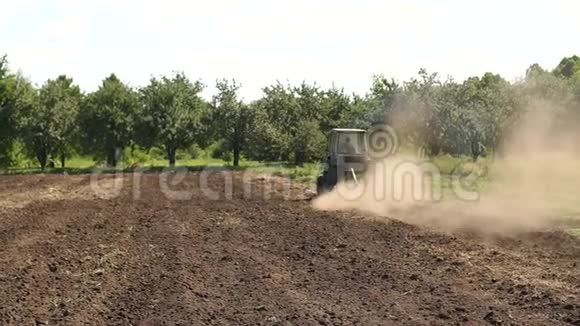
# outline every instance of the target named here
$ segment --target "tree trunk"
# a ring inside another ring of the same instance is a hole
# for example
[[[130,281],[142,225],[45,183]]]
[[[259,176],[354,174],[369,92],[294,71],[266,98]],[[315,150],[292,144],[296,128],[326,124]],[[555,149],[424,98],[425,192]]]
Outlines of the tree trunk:
[[[471,149],[473,162],[477,162],[478,157],[481,155],[481,151],[479,142],[477,141],[472,141],[471,144]]]
[[[41,167],[41,171],[44,171],[46,167],[47,163],[47,155],[45,150],[43,148],[42,150],[38,150],[36,153],[36,156],[39,162]]]
[[[303,166],[305,161],[306,161],[306,155],[303,151],[299,150],[297,151],[295,151],[295,165],[301,166],[301,167]]]
[[[61,164],[61,166],[64,170],[66,161],[66,156],[63,152],[63,154],[61,154],[60,158]]]
[[[239,144],[234,144],[233,149],[233,165],[234,167],[238,167],[239,166],[240,156],[241,149]]]
[[[109,150],[109,152],[107,156],[107,165],[110,167],[116,167],[118,162],[117,161],[117,153],[116,149],[111,149],[113,150]]]
[[[176,149],[170,146],[167,146],[167,156],[169,161],[169,165],[170,167],[174,167],[176,164]]]

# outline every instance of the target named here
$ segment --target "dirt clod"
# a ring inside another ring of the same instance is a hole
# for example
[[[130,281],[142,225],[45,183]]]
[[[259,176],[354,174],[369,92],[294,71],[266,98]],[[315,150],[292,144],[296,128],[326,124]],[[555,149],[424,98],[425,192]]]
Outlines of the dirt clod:
[[[497,316],[495,312],[491,311],[485,315],[484,320],[493,325],[499,325],[503,324],[503,323],[502,319]]]

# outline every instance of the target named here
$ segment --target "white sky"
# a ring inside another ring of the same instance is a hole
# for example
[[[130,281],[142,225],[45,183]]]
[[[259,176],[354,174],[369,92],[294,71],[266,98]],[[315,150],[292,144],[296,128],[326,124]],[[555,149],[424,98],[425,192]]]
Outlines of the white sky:
[[[261,89],[277,80],[297,84],[304,80],[328,87],[334,83],[350,92],[365,93],[370,86],[372,74],[382,73],[399,81],[410,79],[422,67],[445,76],[450,75],[459,80],[488,71],[499,73],[511,80],[522,76],[529,65],[536,62],[551,70],[565,55],[580,54],[580,43],[577,38],[580,30],[580,4],[575,1],[514,0],[452,1],[290,0],[210,0],[206,1],[154,0],[3,0],[0,6],[0,53],[7,53],[13,70],[20,70],[37,84],[63,73],[73,77],[86,92],[95,90],[103,78],[112,72],[133,86],[144,86],[150,77],[182,70],[192,79],[202,79],[207,86],[204,96],[212,96],[216,78],[235,78],[243,84],[242,95],[247,101],[261,97]]]

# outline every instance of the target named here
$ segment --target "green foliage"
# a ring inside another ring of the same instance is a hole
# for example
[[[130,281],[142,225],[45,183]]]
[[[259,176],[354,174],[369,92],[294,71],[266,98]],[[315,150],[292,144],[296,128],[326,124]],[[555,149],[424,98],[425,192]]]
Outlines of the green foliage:
[[[464,82],[462,94],[459,98],[460,104],[465,114],[460,135],[466,139],[469,150],[474,160],[486,153],[488,148],[496,148],[504,132],[513,122],[512,118],[517,105],[515,98],[515,94],[511,91],[510,86],[501,76],[487,73],[480,78],[476,77],[471,78]]]
[[[557,67],[553,70],[553,74],[558,77],[571,78],[576,75],[580,72],[580,57],[576,55],[571,56],[563,58]]]
[[[108,165],[114,167],[117,165],[118,153],[124,148],[131,145],[135,128],[135,123],[138,106],[138,99],[137,95],[134,91],[124,84],[113,74],[112,74],[104,80],[97,91],[87,96],[83,103],[79,120],[81,128],[81,147],[84,153],[95,155],[97,159],[105,159]]]
[[[231,151],[226,151],[222,153],[221,158],[222,160],[228,164],[230,164],[231,163],[233,159],[233,155]]]
[[[14,112],[17,100],[16,91],[18,80],[17,76],[10,74],[8,67],[7,57],[3,55],[0,59],[0,167],[5,167],[19,163],[13,159],[11,152],[16,138],[16,131],[14,127]]]
[[[188,151],[189,150],[179,149],[178,149],[176,153],[176,159],[179,160],[187,160],[192,158]]]
[[[299,112],[300,108],[295,97],[294,88],[277,83],[276,85],[264,88],[264,95],[256,105],[256,109],[260,111],[256,115],[256,122],[257,130],[260,134],[256,135],[257,141],[267,155],[255,155],[262,156],[268,160],[279,160],[288,161],[294,149],[291,144],[291,138],[300,122],[299,118],[302,116]],[[257,148],[259,152],[262,149]]]
[[[420,148],[429,156],[435,156],[444,153],[470,155],[475,160],[497,146],[505,130],[512,123],[518,104],[516,95],[511,85],[498,75],[487,73],[480,77],[472,77],[460,84],[452,80],[441,81],[436,74],[431,74],[421,69],[418,78],[406,82],[401,89],[393,85],[380,87],[387,82],[383,79],[376,80],[370,100],[371,103],[381,103],[385,106],[386,121],[397,130],[400,142],[409,142]]]
[[[381,75],[373,75],[371,86],[366,94],[348,94],[336,85],[326,89],[314,84],[292,85],[277,83],[264,88],[262,98],[247,105],[239,96],[240,85],[234,80],[220,80],[216,82],[217,91],[209,104],[199,96],[204,86],[198,81],[192,82],[182,74],[151,79],[148,85],[136,91],[124,84],[113,74],[104,80],[98,90],[84,98],[79,88],[66,75],[48,81],[38,90],[29,81],[8,69],[6,57],[0,57],[0,166],[31,166],[30,158],[35,158],[43,169],[50,164],[64,165],[67,158],[74,154],[84,155],[83,161],[93,159],[115,166],[122,155],[125,165],[163,165],[163,159],[174,165],[177,159],[185,163],[206,162],[223,164],[222,160],[244,167],[243,157],[256,161],[276,161],[291,162],[298,167],[325,157],[328,132],[333,128],[369,128],[377,124],[388,124],[396,130],[399,142],[405,148],[414,148],[439,161],[446,170],[451,169],[445,163],[458,159],[471,161],[459,165],[464,169],[492,154],[500,154],[501,142],[529,107],[555,107],[578,111],[580,107],[580,57],[565,57],[554,70],[547,70],[536,64],[530,65],[521,81],[509,82],[497,74],[487,73],[458,82],[452,79],[442,80],[437,74],[421,69],[416,77],[400,83]],[[558,123],[574,124],[575,120],[563,116]]]
[[[9,162],[10,167],[14,167],[27,168],[35,165],[35,161],[31,160],[29,156],[23,143],[19,139],[15,139],[9,143],[10,145],[6,150],[6,162]],[[7,165],[3,167],[8,167]]]
[[[351,109],[351,100],[349,96],[344,93],[344,89],[340,89],[333,86],[332,88],[326,91],[320,92],[319,96],[321,97],[319,106],[320,110],[320,129],[327,132],[334,128],[339,128],[345,126],[352,126],[351,121],[356,118]]]
[[[271,118],[265,108],[264,109],[265,103],[262,99],[249,105],[254,107],[255,114],[252,131],[249,135],[249,142],[247,152],[250,159],[264,161],[271,161],[288,160],[289,143],[287,138],[287,134],[276,125],[271,122]]]
[[[401,96],[402,88],[393,80],[389,80],[383,75],[373,75],[372,85],[370,91],[365,98],[354,98],[352,112],[356,112],[358,123],[354,126],[366,129],[378,124],[385,124],[393,125],[397,122],[395,120],[402,116],[395,112],[400,108],[396,102]]]
[[[149,149],[148,153],[150,157],[151,158],[155,160],[161,160],[166,159],[166,154],[164,150],[158,147],[154,146]]]
[[[524,82],[516,85],[525,102],[544,101],[548,101],[555,104],[564,105],[572,100],[571,95],[573,95],[572,88],[574,83],[570,83],[555,74],[549,73],[537,64],[535,64],[530,66],[526,72],[526,76]]]
[[[187,149],[188,157],[189,158],[191,159],[202,158],[206,155],[204,150],[197,144],[193,144]]]
[[[316,85],[310,85],[303,83],[297,87],[285,86],[279,83],[264,89],[264,97],[252,105],[255,107],[253,123],[254,131],[249,152],[250,158],[262,160],[278,160],[287,161],[291,160],[298,165],[318,159],[324,156],[326,141],[325,135],[330,129],[341,126],[347,127],[350,120],[355,120],[356,114],[352,114],[350,99],[341,89],[333,88],[327,91],[322,90]]]
[[[218,159],[222,159],[224,155],[225,152],[230,151],[230,147],[228,143],[227,143],[223,140],[219,140],[211,144],[206,148],[207,156],[209,158]]]
[[[147,152],[137,146],[127,147],[123,152],[123,156],[122,156],[125,167],[137,167],[143,165],[151,159]]]
[[[296,133],[293,137],[292,142],[294,149],[294,154],[293,161],[298,165],[302,165],[306,162],[321,161],[326,155],[326,143],[327,145],[326,136],[322,132],[318,123],[316,120],[309,120],[304,122],[297,128]]]
[[[61,75],[57,79],[47,81],[38,92],[25,80],[20,80],[19,84],[16,119],[21,136],[28,150],[37,158],[42,170],[49,162],[60,158],[63,165],[66,158],[71,154],[78,131],[78,114],[82,95],[78,86],[74,85],[71,78]]]
[[[230,82],[227,80],[221,80],[216,83],[218,93],[213,96],[211,108],[211,120],[218,137],[226,143],[232,152],[233,166],[239,166],[241,152],[248,141],[248,132],[254,119],[253,107],[243,103],[238,99],[237,92],[241,86],[234,81]]]
[[[165,77],[151,79],[150,84],[141,90],[143,105],[142,112],[139,112],[140,119],[139,126],[136,136],[138,142],[146,147],[150,147],[155,145],[164,147],[171,167],[175,165],[177,149],[183,149],[192,145],[197,139],[202,137],[202,119],[205,113],[206,105],[199,95],[204,86],[198,81],[192,83],[185,75],[179,73],[170,78]]]

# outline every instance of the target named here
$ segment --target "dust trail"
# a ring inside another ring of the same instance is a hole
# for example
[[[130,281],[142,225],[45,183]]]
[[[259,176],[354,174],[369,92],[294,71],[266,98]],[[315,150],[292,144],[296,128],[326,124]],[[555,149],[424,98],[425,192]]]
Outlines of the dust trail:
[[[506,138],[493,164],[489,168],[492,178],[474,200],[466,200],[459,183],[450,190],[440,188],[435,180],[441,177],[433,164],[411,157],[391,157],[371,167],[362,184],[357,187],[351,184],[341,184],[331,192],[312,201],[315,208],[325,210],[360,210],[386,217],[395,218],[412,224],[433,226],[448,231],[466,230],[483,234],[493,234],[510,235],[549,227],[564,216],[580,216],[580,133],[576,126],[578,122],[577,115],[564,114],[538,104],[538,109],[530,110]]]

